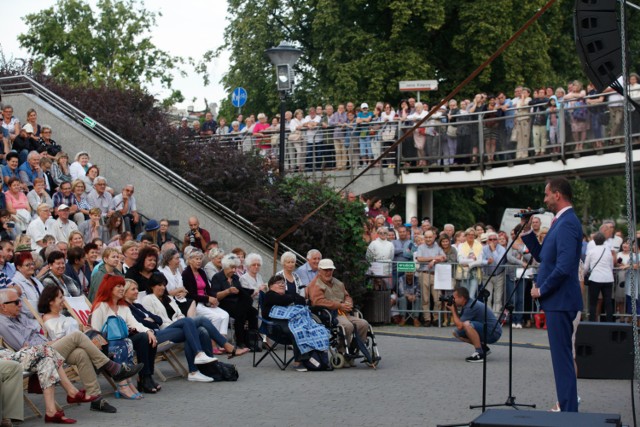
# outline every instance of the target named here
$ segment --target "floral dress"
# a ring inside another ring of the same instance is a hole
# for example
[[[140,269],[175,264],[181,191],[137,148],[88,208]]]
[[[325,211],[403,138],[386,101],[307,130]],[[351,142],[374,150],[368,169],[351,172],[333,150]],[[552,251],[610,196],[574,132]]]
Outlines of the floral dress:
[[[60,378],[57,370],[63,366],[64,360],[62,356],[54,349],[50,346],[45,344],[30,347],[22,349],[16,352],[5,348],[0,349],[0,360],[8,360],[17,362],[21,364],[23,370],[33,373],[37,373],[41,388],[45,389],[53,386],[59,382]]]

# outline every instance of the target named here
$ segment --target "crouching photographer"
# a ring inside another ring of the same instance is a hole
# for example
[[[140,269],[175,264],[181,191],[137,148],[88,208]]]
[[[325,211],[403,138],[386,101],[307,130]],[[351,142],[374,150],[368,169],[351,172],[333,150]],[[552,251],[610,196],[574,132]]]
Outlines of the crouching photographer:
[[[482,337],[484,333],[485,311],[485,304],[479,301],[474,304],[470,299],[468,289],[461,287],[457,287],[454,291],[452,296],[448,297],[443,297],[447,307],[450,311],[456,328],[454,329],[453,336],[461,341],[471,344],[475,349],[474,353],[464,360],[473,363],[482,362],[490,350],[487,344],[491,344],[497,342],[500,338],[502,334],[502,329],[491,309],[487,311],[487,337],[486,342],[482,342]],[[458,315],[458,308],[462,309]]]

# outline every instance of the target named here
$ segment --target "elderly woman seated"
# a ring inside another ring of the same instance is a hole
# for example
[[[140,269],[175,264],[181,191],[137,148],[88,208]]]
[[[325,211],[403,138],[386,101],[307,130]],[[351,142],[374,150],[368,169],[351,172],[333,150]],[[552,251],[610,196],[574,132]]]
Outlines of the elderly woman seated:
[[[206,274],[208,279],[211,280],[215,274],[222,270],[221,261],[225,254],[224,250],[220,248],[211,248],[207,254],[209,260],[204,267],[204,270]]]
[[[182,273],[182,279],[184,287],[187,291],[187,297],[196,301],[196,315],[207,317],[212,322],[222,335],[226,335],[228,330],[229,320],[229,313],[219,306],[219,300],[216,298],[205,272],[202,268],[203,253],[199,249],[195,249],[188,252],[186,256],[188,265]]]
[[[229,254],[222,258],[222,270],[214,275],[211,284],[211,294],[217,299],[219,306],[235,319],[234,327],[236,339],[236,343],[238,347],[247,347],[245,323],[248,322],[248,326],[249,330],[258,330],[257,310],[253,306],[252,291],[247,290],[242,288],[239,278],[236,272],[241,263],[240,259],[234,254]],[[258,343],[254,343],[257,351],[262,351]]]
[[[327,350],[329,345],[329,333],[325,327],[312,320],[309,310],[305,305],[305,298],[295,293],[293,294],[286,293],[286,282],[284,277],[280,275],[275,275],[268,282],[268,291],[264,296],[262,307],[262,317],[266,320],[270,321],[279,326],[284,334],[288,335],[293,343],[295,366],[299,365],[301,361],[308,359],[307,353],[312,350]],[[295,326],[289,324],[295,321]],[[291,332],[295,328],[295,335]],[[295,308],[289,306],[296,306]]]
[[[55,250],[47,256],[47,261],[49,270],[42,279],[42,283],[45,287],[51,285],[56,286],[62,290],[65,296],[83,296],[81,286],[70,277],[65,274],[66,268],[66,258],[63,252]]]
[[[262,264],[262,258],[259,254],[253,253],[249,253],[245,259],[246,272],[240,276],[240,283],[243,289],[250,291],[254,302],[254,307],[258,308],[258,297],[260,291],[266,292],[267,288],[266,284],[260,275],[260,271]]]

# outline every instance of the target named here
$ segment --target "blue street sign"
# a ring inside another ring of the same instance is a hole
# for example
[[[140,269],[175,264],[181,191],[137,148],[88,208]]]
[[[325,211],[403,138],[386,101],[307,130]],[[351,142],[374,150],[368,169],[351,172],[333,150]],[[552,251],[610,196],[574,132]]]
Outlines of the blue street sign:
[[[233,90],[232,94],[232,98],[231,98],[233,106],[239,108],[243,106],[246,103],[248,95],[245,89],[241,87],[238,87]]]

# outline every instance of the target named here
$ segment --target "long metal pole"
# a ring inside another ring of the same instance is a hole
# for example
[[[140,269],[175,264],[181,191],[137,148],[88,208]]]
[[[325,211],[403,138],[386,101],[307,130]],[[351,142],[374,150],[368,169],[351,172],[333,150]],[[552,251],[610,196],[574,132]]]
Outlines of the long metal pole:
[[[285,107],[286,91],[280,91],[280,130],[279,153],[279,176],[282,178],[285,174],[285,124]]]

